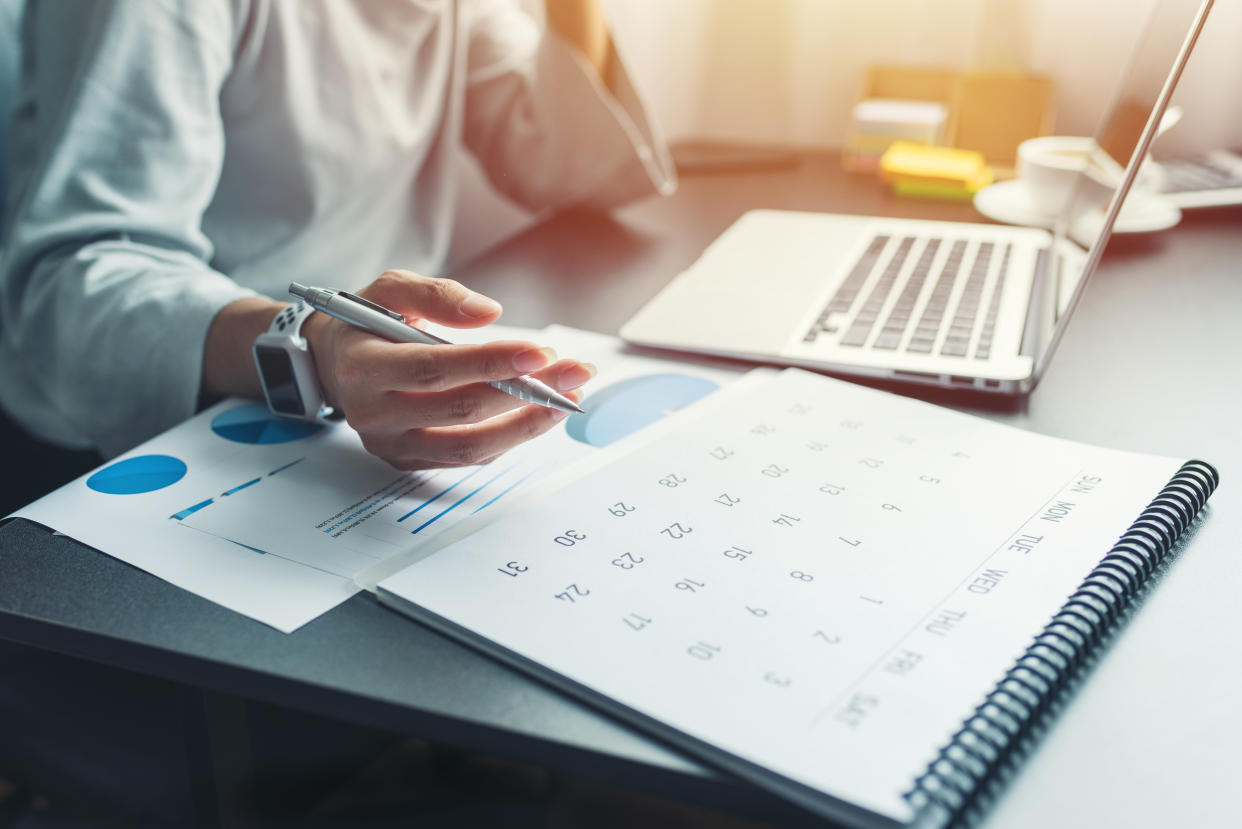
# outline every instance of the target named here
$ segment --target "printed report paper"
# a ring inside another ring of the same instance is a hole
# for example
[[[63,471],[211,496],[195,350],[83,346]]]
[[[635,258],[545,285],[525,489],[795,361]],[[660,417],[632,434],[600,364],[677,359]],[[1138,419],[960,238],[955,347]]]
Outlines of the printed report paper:
[[[288,633],[356,593],[355,575],[397,553],[410,551],[466,518],[496,504],[541,476],[709,393],[739,375],[733,370],[628,355],[617,338],[557,327],[542,331],[495,326],[471,331],[442,330],[459,342],[530,338],[600,365],[600,375],[587,386],[586,415],[573,415],[549,433],[485,466],[401,473],[365,452],[356,434],[343,424],[330,425],[277,418],[253,401],[228,399],[16,513],[77,539],[188,590]]]

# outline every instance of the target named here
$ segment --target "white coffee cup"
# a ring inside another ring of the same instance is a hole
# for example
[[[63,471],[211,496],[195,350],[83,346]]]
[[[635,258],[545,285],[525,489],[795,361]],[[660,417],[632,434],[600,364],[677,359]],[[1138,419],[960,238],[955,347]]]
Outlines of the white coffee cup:
[[[1065,208],[1081,172],[1086,169],[1094,141],[1088,137],[1062,136],[1045,136],[1022,141],[1018,147],[1017,176],[1024,186],[1031,206],[1041,214],[1055,215]]]
[[[1103,152],[1092,138],[1073,136],[1046,136],[1023,141],[1018,147],[1017,176],[1024,185],[1031,206],[1041,214],[1053,216],[1065,209],[1084,170],[1088,171],[1078,192],[1076,210],[1104,207],[1121,181],[1124,170]],[[1146,158],[1134,185],[1134,193],[1152,189],[1158,184],[1155,166]]]

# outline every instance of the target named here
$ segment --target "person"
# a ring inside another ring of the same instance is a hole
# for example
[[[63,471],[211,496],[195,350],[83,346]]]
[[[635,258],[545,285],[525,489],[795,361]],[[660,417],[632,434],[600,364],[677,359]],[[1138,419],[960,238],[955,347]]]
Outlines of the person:
[[[450,280],[420,276],[441,270],[452,233],[458,152],[469,151],[500,191],[534,211],[581,203],[603,209],[676,186],[667,151],[618,58],[596,0],[546,0],[546,28],[510,0],[302,3],[295,0],[180,0],[148,5],[102,0],[87,5],[31,1],[25,12],[21,86],[12,128],[0,295],[0,406],[35,436],[58,445],[115,455],[186,418],[207,401],[225,395],[262,396],[250,346],[288,301],[287,286],[294,280],[355,290],[414,319],[461,327],[484,326],[499,317],[500,305]],[[303,328],[327,402],[342,410],[370,451],[401,468],[482,462],[553,425],[558,412],[524,405],[483,383],[531,372],[562,392],[583,385],[591,368],[525,342],[435,347],[387,343],[316,313]]]
[[[602,210],[645,195],[672,192],[676,180],[665,144],[618,58],[596,0],[544,0],[546,27],[509,0],[373,0],[346,3],[293,0],[96,0],[88,4],[29,0],[22,23],[21,81],[6,149],[7,194],[0,243],[0,409],[42,442],[114,456],[188,417],[218,396],[261,394],[250,346],[286,306],[292,280],[354,290],[415,320],[477,328],[499,317],[499,304],[440,274],[452,235],[459,153],[470,153],[499,191],[534,211],[582,204]],[[343,412],[369,451],[401,468],[481,462],[552,426],[558,413],[518,402],[483,382],[530,372],[561,392],[580,388],[591,368],[524,341],[434,347],[389,343],[316,313],[302,327],[327,401]],[[0,648],[0,766],[39,791],[55,786],[79,794],[89,813],[177,823],[186,817],[177,691],[142,677],[70,664],[47,653]],[[268,740],[283,751],[271,764],[276,774],[357,740],[294,712],[252,710],[252,720],[300,737]],[[100,722],[124,723],[124,739],[100,732]]]

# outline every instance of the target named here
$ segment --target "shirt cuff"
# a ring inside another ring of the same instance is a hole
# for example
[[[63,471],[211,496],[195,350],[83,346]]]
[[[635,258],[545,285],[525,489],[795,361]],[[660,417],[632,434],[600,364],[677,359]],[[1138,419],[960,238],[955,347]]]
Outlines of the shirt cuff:
[[[116,455],[182,422],[197,412],[201,398],[204,359],[207,333],[217,314],[226,306],[240,299],[260,296],[223,276],[211,273],[193,285],[160,298],[159,319],[152,320],[159,329],[139,332],[128,353],[138,352],[127,370],[132,394],[129,400],[115,400],[117,416],[97,425],[90,438],[106,457]]]
[[[0,350],[7,358],[14,345],[23,356],[4,367],[5,405],[12,417],[41,439],[67,447],[94,447],[106,457],[117,455],[194,415],[199,398],[207,331],[220,310],[237,299],[259,295],[183,253],[135,252],[122,240],[96,242],[58,264],[57,273],[37,274],[50,281],[59,275],[69,287],[56,293],[57,305],[40,316],[48,329],[41,336],[31,330],[16,344],[8,337]],[[146,271],[137,282],[114,278],[119,274]],[[81,269],[85,274],[65,273]]]

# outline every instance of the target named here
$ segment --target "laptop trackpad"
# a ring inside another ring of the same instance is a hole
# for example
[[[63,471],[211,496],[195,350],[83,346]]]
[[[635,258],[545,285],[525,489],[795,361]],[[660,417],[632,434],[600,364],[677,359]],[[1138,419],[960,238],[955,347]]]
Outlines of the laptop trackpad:
[[[634,341],[719,351],[776,353],[806,316],[809,299],[820,296],[842,278],[843,266],[858,254],[859,244],[866,240],[869,218],[779,211],[751,211],[716,240],[692,267],[678,277],[622,330],[622,335]]]

